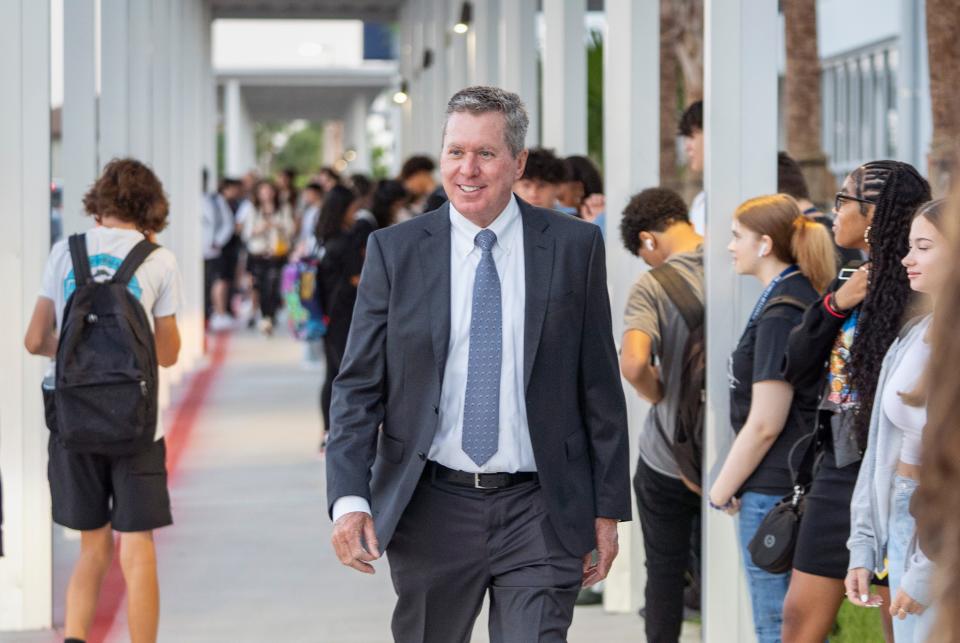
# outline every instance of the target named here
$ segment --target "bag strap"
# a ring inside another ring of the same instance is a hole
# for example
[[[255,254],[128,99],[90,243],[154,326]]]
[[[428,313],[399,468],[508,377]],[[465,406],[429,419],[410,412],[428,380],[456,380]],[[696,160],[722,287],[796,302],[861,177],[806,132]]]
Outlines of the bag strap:
[[[143,238],[130,252],[129,252],[112,278],[111,282],[127,285],[136,271],[147,257],[160,246]]]
[[[650,274],[660,283],[669,298],[677,308],[689,331],[692,331],[703,324],[704,316],[704,306],[695,295],[691,286],[680,274],[678,270],[669,264],[664,264],[652,270]]]
[[[816,437],[819,430],[819,425],[814,430],[798,439],[791,448],[788,455],[787,461],[790,474],[794,487],[798,486],[805,487],[812,482],[812,472],[816,451]],[[793,464],[794,454],[799,445],[806,443],[806,447],[801,460],[799,469],[794,469]]]
[[[77,287],[85,286],[92,278],[89,259],[86,246],[85,234],[80,233],[71,235],[68,240],[70,254],[73,267],[74,279]]]
[[[787,295],[783,295],[771,299],[763,308],[757,318],[762,317],[766,312],[775,307],[780,306],[789,306],[805,311],[809,305],[798,298]]]

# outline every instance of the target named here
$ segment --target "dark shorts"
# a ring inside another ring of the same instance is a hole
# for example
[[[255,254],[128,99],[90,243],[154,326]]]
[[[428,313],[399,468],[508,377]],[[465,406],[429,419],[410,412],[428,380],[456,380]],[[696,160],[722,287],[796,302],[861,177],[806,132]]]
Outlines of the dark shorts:
[[[801,572],[829,578],[842,579],[846,577],[849,560],[849,553],[846,544],[850,534],[850,506],[860,466],[859,461],[842,468],[836,467],[833,453],[829,449],[824,453],[820,466],[816,472],[810,492],[806,496],[804,514],[801,520],[794,558],[793,567]]]
[[[225,277],[223,266],[224,261],[222,256],[204,260],[204,273],[205,283],[211,284],[215,281],[226,278]]]
[[[164,439],[157,441],[144,453],[127,456],[111,456],[67,451],[56,436],[51,434],[48,447],[49,454],[48,475],[51,490],[53,519],[56,523],[72,529],[84,531],[98,529],[110,523],[115,531],[134,532],[148,531],[172,524],[165,460],[166,453]]]

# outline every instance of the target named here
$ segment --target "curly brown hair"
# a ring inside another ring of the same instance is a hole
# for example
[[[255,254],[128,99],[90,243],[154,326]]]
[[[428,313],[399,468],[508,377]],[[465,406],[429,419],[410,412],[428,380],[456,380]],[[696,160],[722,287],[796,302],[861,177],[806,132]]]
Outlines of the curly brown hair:
[[[913,499],[911,509],[916,518],[921,549],[934,561],[934,601],[937,605],[937,622],[930,640],[935,643],[960,641],[960,547],[960,494],[955,492],[960,485],[960,431],[957,424],[957,401],[960,397],[960,378],[957,374],[957,365],[960,361],[960,343],[956,339],[956,321],[960,312],[960,271],[954,269],[949,272],[937,302],[932,329],[930,361],[925,376],[929,383],[927,421],[924,431],[918,489]],[[943,223],[953,258],[960,256],[960,185],[948,204]]]
[[[122,221],[135,224],[138,230],[145,233],[157,233],[163,230],[168,224],[169,205],[161,183],[152,170],[144,164],[133,158],[112,159],[106,166],[100,178],[96,181],[83,198],[84,210],[99,222],[104,217],[114,217]]]

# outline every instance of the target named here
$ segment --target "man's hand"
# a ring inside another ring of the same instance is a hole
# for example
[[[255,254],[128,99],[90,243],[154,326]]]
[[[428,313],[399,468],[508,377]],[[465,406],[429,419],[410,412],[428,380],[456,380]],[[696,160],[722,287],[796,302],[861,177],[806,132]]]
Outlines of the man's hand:
[[[925,607],[910,597],[903,589],[899,589],[890,607],[890,615],[904,621],[908,614],[920,615],[925,611]]]
[[[375,574],[375,569],[369,562],[379,559],[381,555],[371,515],[365,512],[350,512],[340,517],[334,524],[331,540],[337,556],[341,563],[364,573]],[[365,540],[366,548],[362,545]]]
[[[618,521],[614,519],[597,517],[595,523],[598,559],[594,564],[592,560],[592,552],[587,554],[583,558],[583,570],[582,587],[589,587],[605,579],[619,550],[617,525]]]

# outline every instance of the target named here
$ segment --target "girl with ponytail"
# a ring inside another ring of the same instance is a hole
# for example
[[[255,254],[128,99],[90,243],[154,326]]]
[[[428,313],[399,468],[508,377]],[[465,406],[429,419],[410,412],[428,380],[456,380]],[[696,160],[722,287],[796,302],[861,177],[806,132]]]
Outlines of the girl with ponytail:
[[[782,362],[791,330],[800,323],[805,308],[816,301],[835,275],[836,257],[832,239],[823,225],[805,218],[795,200],[785,193],[749,199],[735,210],[732,240],[729,247],[737,274],[754,276],[765,286],[730,361],[730,422],[737,437],[710,492],[710,505],[734,515],[739,512],[739,534],[752,602],[756,636],[760,643],[780,641],[783,605],[789,583],[789,574],[772,574],[753,564],[747,547],[764,517],[794,487],[791,465],[795,470],[801,463],[789,461],[792,447],[808,435],[816,414],[819,392],[816,386],[793,387],[782,375]]]
[[[910,299],[910,284],[901,262],[908,252],[911,221],[918,207],[931,199],[929,184],[910,164],[886,160],[867,163],[848,175],[835,199],[834,239],[840,247],[864,251],[870,257],[867,264],[847,266],[822,297],[805,311],[802,323],[792,332],[787,346],[784,376],[797,390],[811,387],[822,392],[816,419],[819,463],[805,500],[804,513],[798,532],[789,589],[784,606],[782,640],[787,643],[825,640],[831,631],[845,594],[844,582],[850,561],[847,540],[851,531],[851,502],[867,440],[876,389],[884,357],[901,330]],[[881,598],[889,606],[889,593]]]

